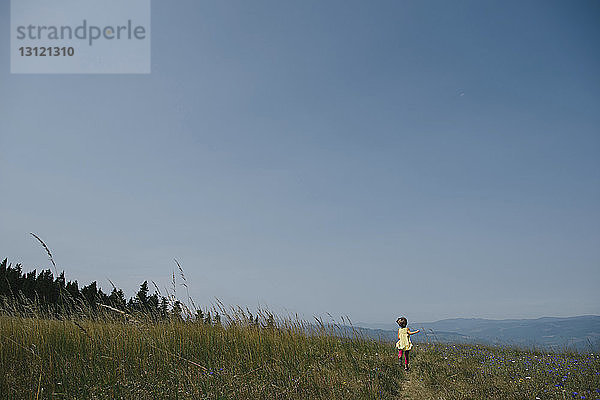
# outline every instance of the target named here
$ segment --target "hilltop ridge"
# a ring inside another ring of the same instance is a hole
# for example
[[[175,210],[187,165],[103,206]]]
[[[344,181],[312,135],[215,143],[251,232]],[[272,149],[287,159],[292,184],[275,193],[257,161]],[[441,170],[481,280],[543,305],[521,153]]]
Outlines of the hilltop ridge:
[[[426,338],[444,342],[481,343],[498,345],[507,344],[528,347],[539,347],[558,350],[567,347],[583,350],[590,350],[600,346],[600,316],[592,315],[582,315],[570,317],[543,317],[532,319],[510,319],[496,320],[480,318],[453,318],[425,323],[410,323],[412,327],[422,329],[426,334],[415,336],[414,341],[422,341]],[[356,323],[370,336],[380,336],[394,341],[396,335],[394,324],[378,324]]]

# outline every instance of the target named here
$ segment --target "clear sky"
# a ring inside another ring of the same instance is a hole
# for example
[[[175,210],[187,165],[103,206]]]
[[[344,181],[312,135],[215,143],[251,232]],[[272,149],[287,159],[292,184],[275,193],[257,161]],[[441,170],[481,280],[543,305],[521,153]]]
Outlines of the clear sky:
[[[0,0],[0,185],[0,256],[32,269],[51,266],[43,250],[28,233],[35,232],[46,241],[67,277],[86,284],[95,279],[108,292],[111,280],[131,296],[145,278],[167,287],[176,257],[184,267],[193,298],[207,306],[217,297],[225,303],[310,315],[349,316],[353,321],[388,322],[403,314],[415,322],[452,317],[504,318],[600,314],[600,45],[600,4],[596,1],[229,1],[154,1],[152,7],[152,73],[148,75],[11,75],[9,57],[9,0]]]

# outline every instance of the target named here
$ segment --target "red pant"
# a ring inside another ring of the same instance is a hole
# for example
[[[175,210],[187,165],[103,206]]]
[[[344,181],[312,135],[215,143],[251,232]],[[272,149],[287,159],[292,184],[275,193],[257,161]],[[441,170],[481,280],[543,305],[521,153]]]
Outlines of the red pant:
[[[406,366],[408,366],[409,360],[409,354],[410,350],[399,350],[398,358],[401,360],[404,355],[404,361]]]

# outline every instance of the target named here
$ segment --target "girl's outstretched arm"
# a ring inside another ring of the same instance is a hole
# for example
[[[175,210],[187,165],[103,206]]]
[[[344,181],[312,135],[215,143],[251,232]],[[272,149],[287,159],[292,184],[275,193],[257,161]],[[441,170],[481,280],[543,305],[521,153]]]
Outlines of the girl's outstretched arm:
[[[416,329],[418,330],[414,331],[407,330],[407,333],[410,335],[416,334],[420,332],[420,330]]]

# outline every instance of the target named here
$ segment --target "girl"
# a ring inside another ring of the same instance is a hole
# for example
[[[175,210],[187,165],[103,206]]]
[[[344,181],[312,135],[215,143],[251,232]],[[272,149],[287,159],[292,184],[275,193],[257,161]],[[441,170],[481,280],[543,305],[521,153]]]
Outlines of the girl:
[[[405,366],[405,370],[408,371],[409,369],[409,353],[412,347],[412,344],[410,340],[410,335],[416,334],[420,332],[420,330],[412,331],[408,330],[407,325],[407,320],[405,317],[397,318],[397,322],[399,326],[398,335],[398,339],[396,346],[399,351],[398,357],[401,363],[404,355]]]

